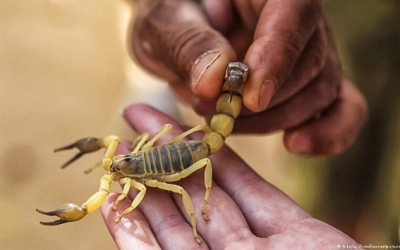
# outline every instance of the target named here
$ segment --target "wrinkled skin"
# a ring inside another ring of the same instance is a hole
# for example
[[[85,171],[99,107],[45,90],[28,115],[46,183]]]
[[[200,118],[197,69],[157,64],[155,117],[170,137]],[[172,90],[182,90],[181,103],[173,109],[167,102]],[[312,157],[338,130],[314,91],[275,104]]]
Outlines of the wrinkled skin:
[[[250,67],[250,77],[246,85],[243,99],[247,110],[243,111],[236,123],[234,132],[251,133],[261,133],[284,130],[284,143],[287,149],[293,153],[309,155],[328,155],[340,153],[353,143],[366,117],[366,101],[348,78],[342,73],[334,43],[327,24],[322,13],[319,0],[205,0],[201,1],[179,0],[140,0],[138,6],[138,11],[129,40],[130,46],[137,61],[153,73],[166,79],[175,91],[189,102],[198,113],[210,118],[215,109],[215,98],[219,95],[226,66],[231,61],[242,61]]]
[[[187,190],[192,199],[195,210],[198,230],[203,242],[199,245],[193,238],[189,217],[184,208],[180,195],[170,194],[162,190],[148,188],[145,197],[137,209],[123,217],[119,224],[114,222],[117,216],[130,205],[130,201],[126,200],[121,201],[116,211],[111,209],[117,194],[110,195],[101,209],[106,224],[119,249],[238,249],[337,249],[337,244],[356,244],[351,238],[335,228],[310,216],[298,205],[282,192],[259,176],[244,162],[228,148],[224,147],[218,152],[210,157],[213,164],[213,185],[207,210],[210,221],[205,222],[200,213],[205,191],[203,179],[204,171],[198,171],[177,183]],[[148,132],[152,136],[166,123],[171,123],[175,129],[161,138],[157,143],[163,143],[182,132],[181,127],[171,118],[148,106],[142,105],[134,105],[124,110],[123,115],[129,124],[140,133]],[[122,143],[119,149],[119,155],[129,152],[129,143]],[[137,194],[136,190],[131,189],[128,196],[131,201]]]

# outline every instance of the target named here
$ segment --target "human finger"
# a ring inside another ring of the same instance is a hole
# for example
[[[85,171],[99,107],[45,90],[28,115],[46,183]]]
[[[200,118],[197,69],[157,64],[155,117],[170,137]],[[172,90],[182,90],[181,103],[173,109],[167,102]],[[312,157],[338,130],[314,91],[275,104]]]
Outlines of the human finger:
[[[167,191],[158,189],[147,188],[146,195],[138,207],[148,222],[154,234],[162,249],[208,249],[206,244],[199,245],[193,238],[192,228],[187,219],[182,215],[182,211],[177,208],[177,206],[171,196]],[[156,134],[164,124],[172,124],[173,130],[160,138],[156,144],[160,144],[181,133],[181,131],[178,124],[166,115],[162,115],[147,105],[133,105],[123,110],[123,115],[127,122],[139,133],[149,133],[150,138]],[[134,191],[129,193],[130,200],[134,198],[138,192]],[[135,118],[140,117],[140,119]]]
[[[120,222],[115,223],[115,218],[131,205],[130,203],[139,192],[131,189],[128,196],[130,200],[127,198],[122,200],[118,205],[116,211],[112,209],[112,207],[117,197],[117,194],[110,194],[107,198],[106,202],[102,205],[101,210],[102,215],[108,229],[119,249],[160,249],[160,245],[157,241],[157,239],[152,230],[144,215],[139,208],[136,209],[122,217]],[[126,154],[130,152],[130,143],[127,141],[122,141],[116,151],[116,154]],[[131,229],[135,227],[135,231]]]
[[[237,218],[230,213],[232,206],[224,206],[224,202],[231,199],[214,199],[218,203],[214,206],[210,201],[210,209],[221,209],[215,213],[225,218],[212,226],[213,219],[204,227],[207,232],[203,232],[202,225],[199,226],[201,234],[212,249],[217,249],[227,247],[233,247],[245,242],[252,244],[268,246],[273,246],[278,242],[287,243],[288,239],[293,241],[292,245],[310,243],[306,240],[318,240],[316,245],[326,246],[338,240],[345,242],[355,243],[351,239],[336,229],[330,227],[323,223],[312,218],[293,201],[280,191],[262,179],[253,171],[236,155],[231,151],[224,147],[217,153],[211,156],[213,164],[217,166],[214,170],[216,174],[216,183],[220,185],[239,206],[241,210],[250,224],[252,230],[258,237],[267,237],[273,235],[275,236],[264,242],[260,242],[260,238],[253,236],[247,227],[233,227],[238,224]],[[140,117],[151,117],[160,118],[161,124],[170,118],[147,106],[140,105],[136,105],[128,108],[130,115],[140,115]],[[224,234],[220,234],[222,239],[215,239],[221,244],[216,244],[208,239],[207,233],[211,234],[216,233],[218,236],[218,227],[226,228],[226,225],[234,226],[223,230]],[[298,234],[299,230],[309,237],[298,241]],[[193,203],[201,205],[201,200],[197,202],[195,198]],[[155,119],[150,119],[153,125],[157,123]],[[192,137],[199,139],[199,135],[197,134]],[[196,183],[191,182],[190,186],[196,186]],[[213,226],[217,226],[217,231],[214,230]],[[217,189],[217,197],[219,192],[221,189]],[[229,231],[229,238],[225,233]],[[148,119],[142,119],[143,122]],[[174,233],[169,236],[173,237]],[[329,234],[325,235],[327,231]]]
[[[113,210],[112,207],[118,195],[119,194],[110,194],[100,209],[107,228],[119,249],[161,249],[150,227],[145,218],[138,208],[124,216],[119,223],[114,223],[117,216],[122,213],[124,209],[130,206],[129,200],[127,199],[122,200],[117,207],[117,210]],[[122,141],[116,151],[116,154],[126,154],[130,152],[130,143],[127,141]],[[133,227],[136,230],[132,230]]]
[[[119,194],[110,194],[107,198],[105,202],[101,207],[101,212],[107,228],[119,249],[123,250],[134,249],[161,249],[150,227],[142,213],[138,210],[135,210],[123,217],[119,223],[115,223],[115,219],[117,218],[118,214],[122,213],[123,209],[130,205],[127,199],[122,200],[117,208],[117,211],[112,210],[113,203]]]
[[[351,243],[355,243],[352,239],[337,229],[313,218],[308,214],[294,201],[280,190],[264,180],[253,171],[240,158],[227,148],[223,148],[221,151],[210,157],[216,166],[215,175],[215,180],[235,201],[241,209],[247,220],[254,234],[259,237],[268,238],[266,242],[265,248],[300,247],[308,246],[311,248],[326,247],[338,242]]]
[[[267,108],[271,108],[282,103],[292,97],[313,81],[318,76],[322,73],[323,69],[328,66],[325,64],[330,64],[331,75],[341,75],[341,70],[339,61],[336,58],[336,50],[328,48],[328,44],[324,25],[321,21],[320,27],[314,32],[297,61],[292,71],[285,81],[274,94]],[[335,86],[339,86],[339,80],[331,81],[331,84]],[[327,53],[330,49],[330,54]],[[327,62],[329,60],[332,62]]]
[[[290,129],[285,132],[284,139],[285,145],[288,150],[295,153],[300,154],[328,155],[337,154],[345,150],[353,143],[366,119],[367,115],[367,105],[365,100],[358,90],[345,76],[342,80],[342,87],[338,98],[332,107],[325,112],[318,118],[310,121],[297,127]]]
[[[221,0],[217,1],[213,0],[202,0],[201,3],[203,8],[206,13],[212,27],[219,31],[223,34],[227,34],[231,29],[231,25],[235,19],[235,11],[232,0]]]
[[[205,225],[203,230],[203,223],[198,223],[201,231],[209,229],[216,217],[222,216],[225,221],[219,221],[216,226],[223,227],[227,225],[237,224],[241,224],[239,217],[229,217],[236,208],[231,205],[227,206],[227,197],[223,197],[220,187],[234,200],[244,214],[251,227],[258,223],[263,224],[267,231],[274,232],[280,228],[276,225],[283,225],[285,222],[309,216],[296,203],[283,193],[272,185],[268,183],[259,176],[245,163],[235,154],[224,146],[219,152],[210,156],[213,166],[213,177],[215,181],[209,203],[209,211],[211,220],[209,225]],[[178,124],[168,116],[160,113],[153,108],[145,105],[133,105],[124,110],[124,116],[128,122],[141,132],[145,131],[154,134],[162,124],[169,123],[176,127]],[[190,176],[190,180],[183,179],[181,182],[187,182],[188,189],[192,190],[196,194],[193,200],[194,204],[201,204],[203,199],[204,186],[202,177],[198,176],[202,173],[195,173]],[[197,139],[201,139],[201,134],[195,134],[190,137]],[[175,135],[181,131],[175,129],[172,135]],[[243,229],[236,232],[229,231],[233,234],[239,232],[244,233]],[[233,210],[224,210],[225,207],[233,208]],[[212,214],[214,209],[217,209],[216,215]],[[212,198],[215,196],[221,197],[221,199]],[[208,233],[215,233],[211,229]],[[135,120],[135,117],[141,118]]]
[[[290,74],[298,61],[308,42],[317,28],[321,18],[321,8],[319,2],[306,0],[290,1],[286,0],[256,1],[249,1],[260,7],[258,23],[255,30],[254,41],[248,50],[244,61],[252,70],[245,89],[244,96],[244,103],[251,111],[262,111],[267,107],[272,97],[278,90]]]
[[[273,234],[278,233],[282,230],[285,224],[298,219],[309,218],[308,214],[286,195],[278,189],[263,179],[257,174],[244,162],[228,148],[224,147],[216,154],[210,157],[214,164],[214,175],[215,181],[235,202],[240,208],[254,234],[259,237],[267,237]]]
[[[149,224],[158,242],[162,249],[208,249],[208,247],[206,243],[199,244],[195,241],[190,223],[188,221],[177,206],[174,200],[167,191],[150,188],[148,188],[145,196],[139,207],[139,209]],[[128,194],[131,199],[135,198],[136,193],[135,192]],[[201,235],[199,235],[200,240],[204,241]]]
[[[136,18],[131,37],[131,44],[135,57],[141,64],[154,73],[166,79],[178,93],[184,96],[190,96],[192,91],[197,97],[209,99],[215,98],[219,93],[226,67],[229,62],[236,60],[236,55],[229,43],[222,35],[211,27],[200,6],[193,1],[185,0],[174,0],[152,1],[144,0],[140,2],[143,9]]]
[[[339,93],[340,83],[340,74],[332,74],[332,71],[337,71],[338,64],[337,64],[333,53],[330,53],[324,68],[317,77],[310,83],[294,95],[285,101],[269,109],[262,112],[248,115],[244,115],[237,118],[234,130],[236,132],[245,132],[260,133],[273,132],[279,130],[286,130],[298,126],[315,117],[320,115],[323,111],[330,107],[337,97]]]
[[[240,241],[253,235],[247,223],[240,210],[232,199],[217,185],[213,182],[210,198],[207,207],[207,216],[211,219],[205,223],[203,218],[197,216],[197,227],[198,231],[207,244],[212,249],[223,249],[233,241]],[[145,125],[150,121],[151,126],[145,131],[153,135],[160,127],[166,123],[172,123],[175,127],[177,124],[171,118],[150,107],[142,105],[135,105],[126,109],[124,113],[128,121],[140,115],[141,119],[135,121],[135,127],[142,127],[141,122]],[[204,176],[204,171],[198,171],[179,181],[179,185],[185,188],[192,200],[195,210],[196,215],[201,214],[201,208],[203,203],[205,191]],[[175,201],[182,213],[186,218],[186,220],[191,221],[181,201],[182,199],[180,195],[174,195]],[[230,237],[225,237],[228,231]],[[164,139],[168,139],[168,135]],[[158,202],[156,199],[154,202]]]
[[[252,231],[258,237],[253,239],[249,236],[250,241],[258,243],[258,248],[272,249],[285,247],[308,248],[331,247],[333,243],[340,242],[354,244],[353,240],[342,232],[310,216],[293,200],[281,191],[263,179],[258,175],[244,162],[233,152],[228,147],[223,147],[220,151],[210,157],[215,166],[214,171],[215,182],[233,199],[240,208],[246,219]],[[265,237],[268,241],[260,242],[256,241]]]
[[[206,222],[201,216],[198,220],[197,227],[198,231],[207,244],[212,249],[225,249],[233,242],[240,242],[246,239],[250,239],[254,236],[245,218],[240,209],[230,196],[214,182],[211,191],[207,206],[207,217],[210,219]],[[183,179],[178,183],[188,192],[192,199],[193,205],[195,208],[196,214],[200,214],[202,205],[204,200],[205,189],[204,180],[204,174],[201,170],[189,176],[191,177]],[[174,196],[175,200],[183,214],[186,215],[187,221],[189,218],[185,212],[185,209],[183,205],[180,201],[181,197]],[[230,237],[226,237],[228,233]]]

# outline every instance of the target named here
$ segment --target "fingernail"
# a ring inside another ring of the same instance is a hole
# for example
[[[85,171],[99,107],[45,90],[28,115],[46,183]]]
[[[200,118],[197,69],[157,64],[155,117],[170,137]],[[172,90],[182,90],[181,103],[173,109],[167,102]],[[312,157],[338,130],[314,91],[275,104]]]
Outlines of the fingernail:
[[[124,108],[120,108],[119,111],[119,115],[122,117],[124,117],[125,109]]]
[[[126,122],[127,122],[126,113],[126,109],[125,108],[121,108],[120,110],[119,108],[119,114],[122,119]]]
[[[211,50],[204,53],[196,60],[192,68],[192,87],[195,87],[199,82],[202,76],[209,67],[217,60],[221,53],[219,51],[215,50]]]
[[[268,106],[270,102],[271,98],[274,93],[275,89],[275,86],[273,82],[269,80],[265,80],[262,84],[259,93],[259,104],[260,110],[265,110]]]
[[[300,154],[309,154],[311,151],[311,142],[309,138],[305,136],[300,134],[296,134],[295,136],[294,134],[289,144],[289,148],[293,153]]]

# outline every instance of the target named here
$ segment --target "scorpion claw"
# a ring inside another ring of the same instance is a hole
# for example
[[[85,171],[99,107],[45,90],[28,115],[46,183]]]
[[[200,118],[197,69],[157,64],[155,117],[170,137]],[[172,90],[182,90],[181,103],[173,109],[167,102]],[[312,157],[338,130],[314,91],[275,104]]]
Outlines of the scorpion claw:
[[[53,226],[63,224],[67,222],[68,221],[64,221],[60,219],[61,220],[56,220],[52,222],[38,222],[42,225],[49,226]]]
[[[78,153],[72,158],[62,165],[61,168],[62,169],[66,168],[66,167],[78,159],[83,155],[85,154],[80,152]]]
[[[81,157],[82,155],[96,151],[102,148],[102,144],[101,139],[90,137],[87,138],[84,138],[77,141],[71,144],[55,149],[54,152],[56,152],[73,149],[73,148],[77,148],[79,151],[76,155],[60,167],[63,169]]]
[[[35,210],[38,212],[45,215],[52,216],[56,216],[60,218],[59,220],[56,220],[52,222],[40,222],[40,224],[48,226],[51,226],[63,224],[68,222],[72,222],[77,221],[81,219],[85,216],[87,212],[83,209],[77,205],[72,203],[68,203],[61,206],[57,209],[53,211],[44,211],[37,209]]]

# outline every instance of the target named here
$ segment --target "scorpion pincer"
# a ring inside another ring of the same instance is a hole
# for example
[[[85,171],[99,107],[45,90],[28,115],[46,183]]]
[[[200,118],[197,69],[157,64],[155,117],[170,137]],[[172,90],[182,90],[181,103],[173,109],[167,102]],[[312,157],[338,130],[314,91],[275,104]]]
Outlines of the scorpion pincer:
[[[181,134],[165,144],[153,147],[157,139],[172,129],[171,125],[167,124],[150,139],[148,134],[143,134],[137,137],[132,144],[133,151],[126,155],[114,155],[120,140],[115,136],[108,136],[104,138],[85,138],[64,147],[55,150],[55,152],[74,148],[80,150],[74,157],[62,166],[62,169],[83,155],[105,147],[106,151],[101,164],[108,173],[101,177],[99,190],[80,206],[72,203],[65,204],[53,211],[48,212],[36,209],[40,213],[51,216],[58,216],[58,220],[51,222],[40,222],[44,225],[57,225],[69,222],[77,221],[99,208],[105,201],[109,193],[109,189],[112,182],[119,182],[123,187],[122,193],[118,196],[113,205],[114,211],[120,201],[126,198],[131,187],[140,190],[131,205],[120,214],[114,222],[118,223],[122,217],[136,208],[145,196],[146,187],[153,187],[181,194],[185,210],[190,216],[194,239],[201,244],[196,228],[196,223],[192,201],[185,189],[178,185],[172,183],[188,176],[201,168],[205,167],[204,181],[206,189],[202,209],[203,219],[208,220],[206,210],[212,183],[212,167],[208,156],[218,151],[223,145],[225,140],[232,132],[235,118],[239,115],[241,109],[243,88],[248,75],[248,66],[239,62],[230,62],[226,70],[225,79],[221,94],[216,105],[217,114],[212,117],[209,125],[199,125]],[[203,139],[186,141],[182,139],[190,134],[201,130],[205,132]]]

